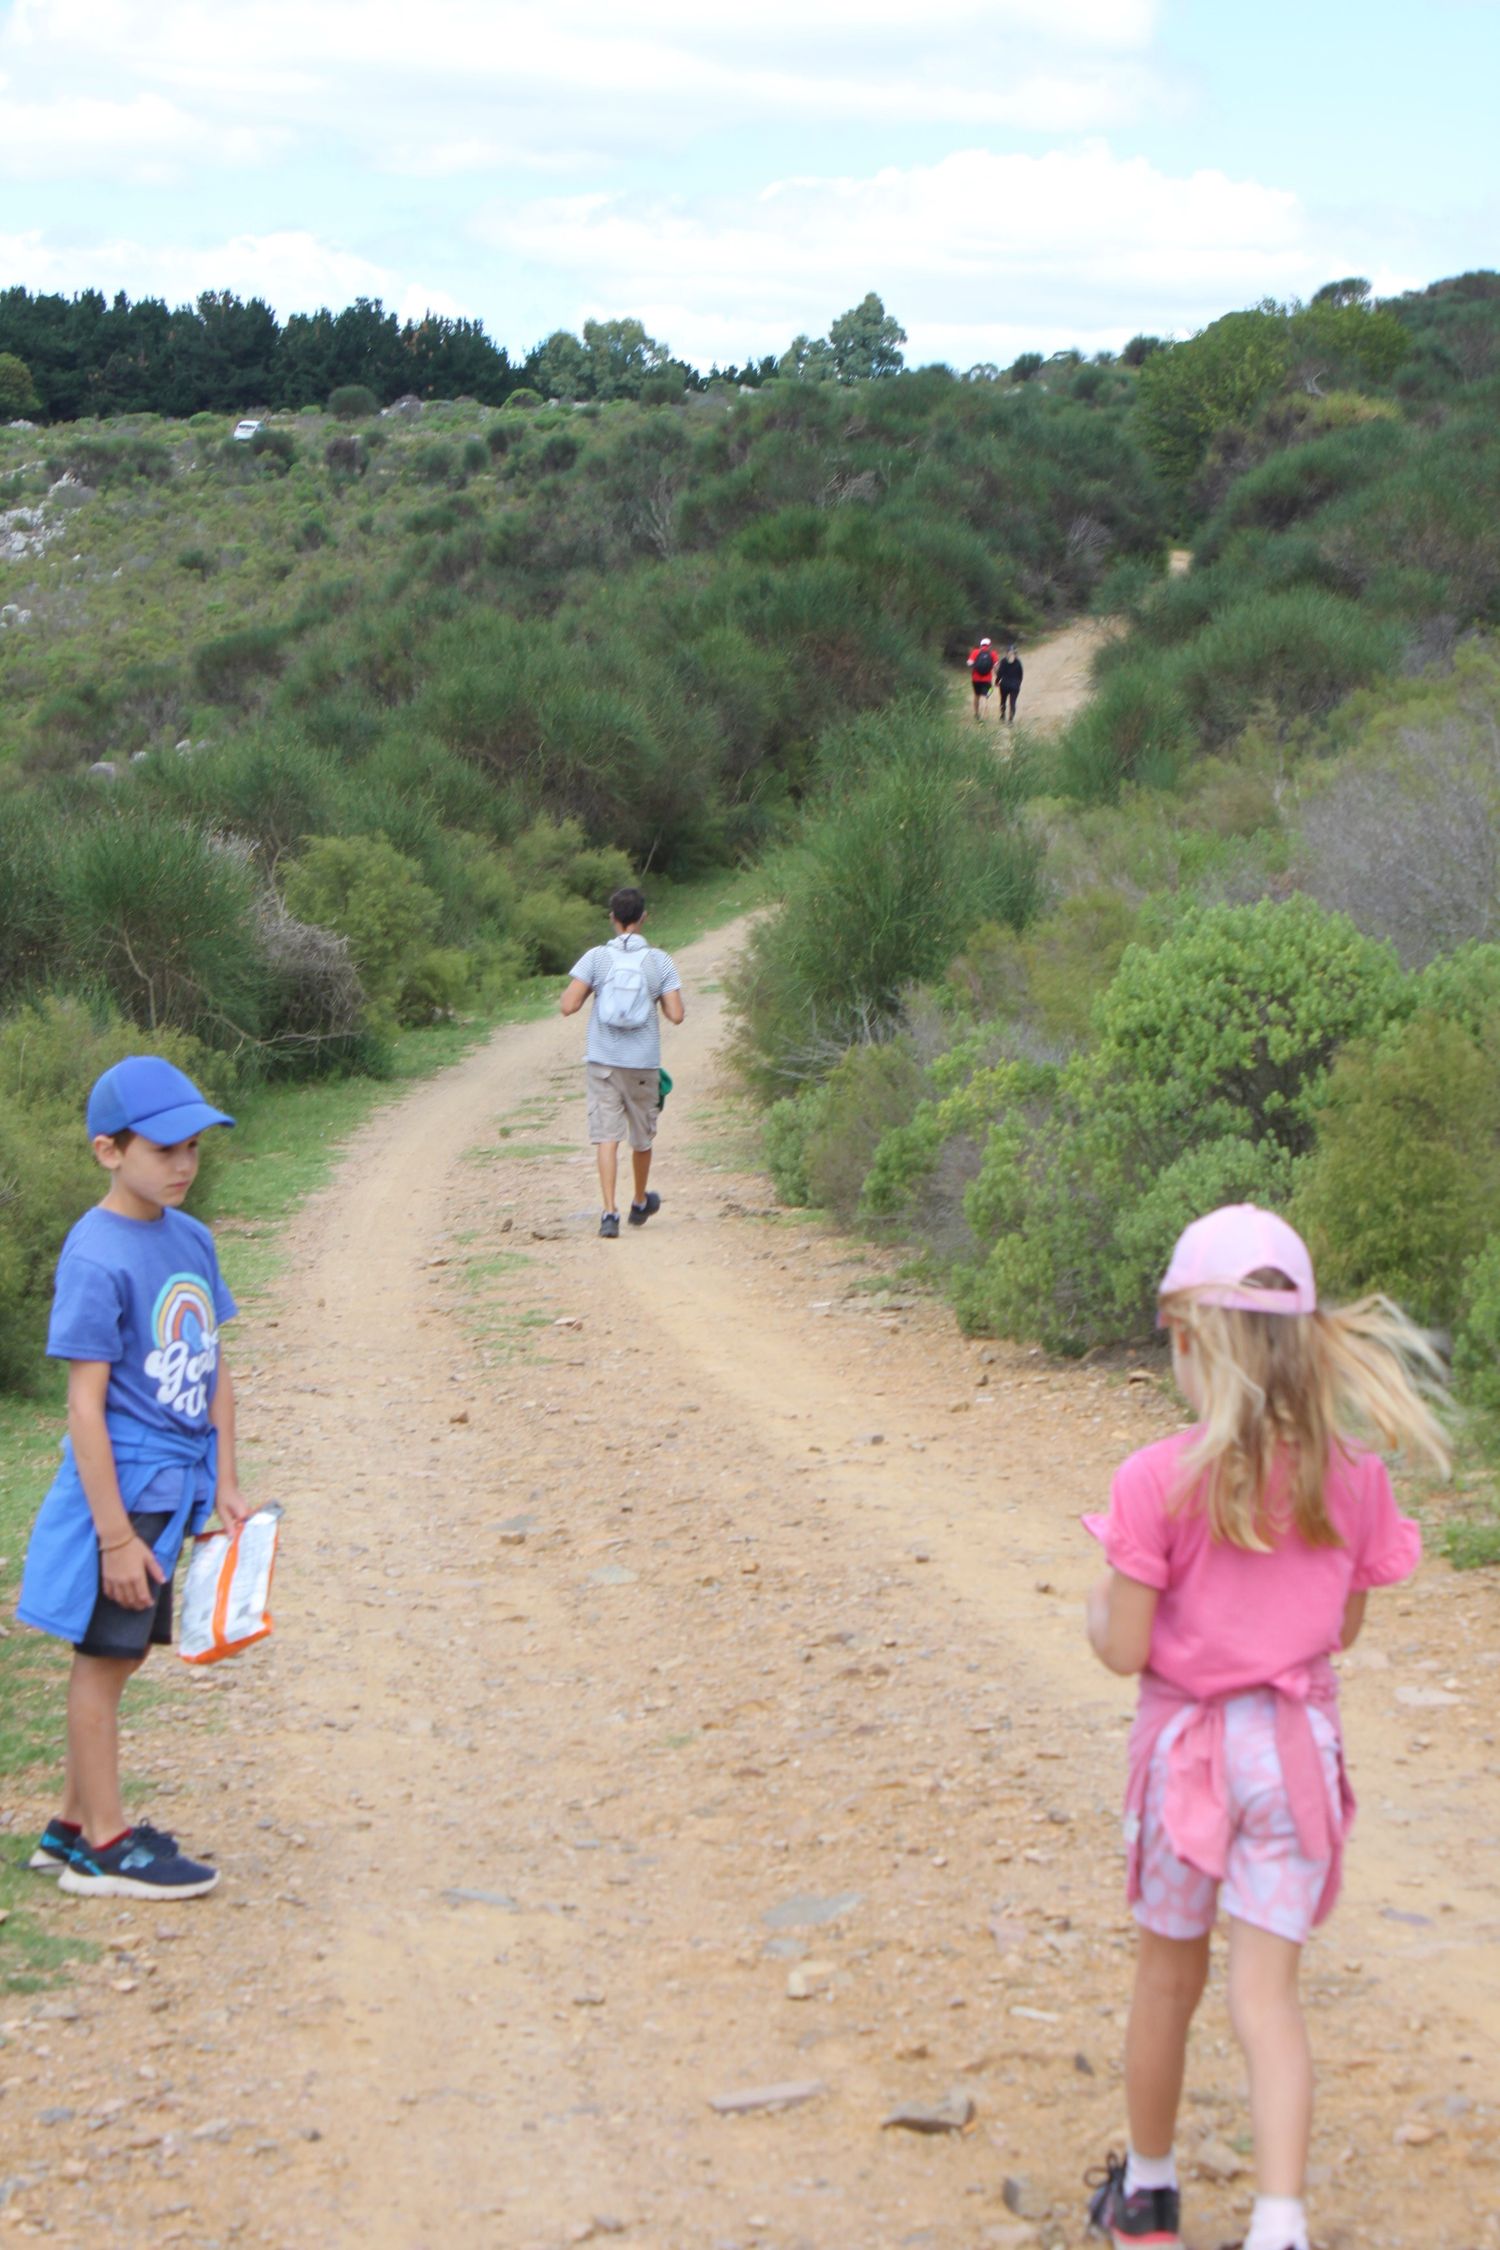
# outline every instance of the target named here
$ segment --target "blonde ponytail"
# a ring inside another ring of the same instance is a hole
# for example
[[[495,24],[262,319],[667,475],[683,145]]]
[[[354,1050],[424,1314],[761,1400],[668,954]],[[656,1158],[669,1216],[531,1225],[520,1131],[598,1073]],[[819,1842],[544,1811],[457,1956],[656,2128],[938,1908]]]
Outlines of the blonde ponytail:
[[[1451,1462],[1448,1440],[1433,1407],[1442,1397],[1446,1369],[1432,1341],[1385,1296],[1371,1296],[1340,1310],[1293,1314],[1240,1310],[1209,1304],[1190,1288],[1162,1298],[1164,1319],[1191,1340],[1201,1393],[1202,1433],[1182,1459],[1182,1503],[1198,1492],[1214,1538],[1255,1552],[1268,1549],[1267,1497],[1279,1460],[1289,1460],[1290,1521],[1311,1546],[1336,1546],[1342,1542],[1327,1509],[1324,1487],[1331,1451],[1361,1445],[1413,1453],[1445,1475]]]

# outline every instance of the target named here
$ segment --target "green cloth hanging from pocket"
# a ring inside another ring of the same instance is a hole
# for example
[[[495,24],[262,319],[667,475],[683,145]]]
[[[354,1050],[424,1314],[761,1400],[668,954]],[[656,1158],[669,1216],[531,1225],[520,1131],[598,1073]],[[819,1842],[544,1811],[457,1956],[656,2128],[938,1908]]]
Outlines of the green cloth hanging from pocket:
[[[673,1086],[673,1080],[664,1068],[659,1070],[659,1087],[658,1104],[659,1108],[664,1106]]]

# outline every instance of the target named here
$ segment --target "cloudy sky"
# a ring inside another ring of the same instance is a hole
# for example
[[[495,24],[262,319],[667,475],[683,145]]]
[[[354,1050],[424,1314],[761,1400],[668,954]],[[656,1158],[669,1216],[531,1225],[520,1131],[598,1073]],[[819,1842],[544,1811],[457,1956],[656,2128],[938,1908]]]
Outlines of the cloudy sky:
[[[1226,309],[1359,272],[1387,292],[1500,259],[1500,191],[1493,106],[1500,69],[1500,0],[992,0],[551,0],[0,0],[0,283],[67,292],[87,286],[183,301],[210,287],[263,295],[281,314],[376,294],[399,311],[473,315],[517,355],[554,328],[627,313],[700,366],[780,349],[875,288],[909,331],[908,361],[1007,362],[1021,349],[1116,347],[1137,330],[1185,335]]]

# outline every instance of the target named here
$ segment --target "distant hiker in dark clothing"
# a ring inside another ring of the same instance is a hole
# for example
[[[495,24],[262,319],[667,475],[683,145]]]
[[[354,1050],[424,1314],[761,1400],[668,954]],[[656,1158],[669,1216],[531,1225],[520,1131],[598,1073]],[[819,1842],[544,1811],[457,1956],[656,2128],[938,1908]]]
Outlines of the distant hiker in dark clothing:
[[[1011,644],[998,666],[998,681],[1000,692],[1000,719],[1014,721],[1017,699],[1023,679],[1023,666],[1016,652],[1015,644]]]
[[[981,718],[983,706],[990,694],[996,669],[996,660],[991,641],[987,636],[972,650],[967,660],[974,697],[974,716],[977,721]]]

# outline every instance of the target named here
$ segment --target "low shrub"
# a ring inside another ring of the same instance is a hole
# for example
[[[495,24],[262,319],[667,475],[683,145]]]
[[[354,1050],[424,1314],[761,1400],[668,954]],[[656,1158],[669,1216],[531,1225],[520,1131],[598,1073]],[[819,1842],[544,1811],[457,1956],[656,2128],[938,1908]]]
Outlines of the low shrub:
[[[603,940],[599,907],[575,894],[555,887],[524,891],[516,903],[512,929],[533,974],[565,975],[592,945]]]
[[[1382,1289],[1424,1321],[1450,1323],[1460,1308],[1464,1269],[1477,1243],[1500,1230],[1500,1013],[1490,1017],[1479,1034],[1425,1007],[1386,1039],[1358,1041],[1345,1050],[1331,1074],[1318,1110],[1316,1147],[1302,1176],[1295,1210],[1326,1287],[1347,1295]]]
[[[981,747],[957,743],[945,715],[903,712],[842,731],[828,748],[824,792],[808,821],[778,915],[758,925],[730,989],[741,1023],[739,1055],[751,1079],[771,1093],[827,1072],[847,1047],[891,1031],[904,987],[940,973],[969,931],[987,919],[1022,927],[1038,905],[1037,845],[1015,821],[1009,779]]]
[[[1045,1105],[1010,1109],[992,1126],[967,1211],[982,1254],[960,1277],[958,1296],[965,1319],[1072,1351],[1135,1334],[1148,1319],[1158,1257],[1188,1217],[1217,1201],[1285,1201],[1313,1142],[1330,1065],[1347,1041],[1380,1033],[1410,1012],[1410,994],[1392,954],[1305,899],[1188,911],[1163,944],[1130,946],[1093,1013],[1094,1045],[1066,1065]]]
[[[1082,803],[1113,803],[1128,782],[1158,788],[1172,787],[1196,745],[1197,733],[1171,657],[1146,653],[1139,660],[1106,676],[1094,700],[1068,725],[1049,755],[1042,758],[1039,773],[1060,792]]]
[[[419,445],[413,452],[412,465],[417,475],[424,481],[431,484],[455,482],[459,474],[459,455],[456,446],[441,440],[432,440]]]
[[[327,399],[327,412],[339,421],[367,420],[379,412],[379,401],[371,389],[361,384],[347,384],[335,388]]]
[[[263,625],[245,627],[206,643],[196,651],[193,660],[193,676],[200,691],[214,701],[234,703],[243,699],[248,689],[259,680],[277,677],[288,659],[288,635],[283,627]]]
[[[1500,1232],[1492,1235],[1464,1267],[1459,1288],[1453,1355],[1454,1376],[1462,1399],[1488,1414],[1500,1417]]]
[[[145,804],[119,807],[64,833],[54,870],[62,927],[76,975],[106,989],[122,1013],[151,1032],[172,1025],[214,1046],[239,1051],[259,1035],[263,974],[256,938],[256,883],[247,851]]]
[[[803,1200],[829,1210],[847,1226],[859,1213],[862,1191],[876,1151],[887,1132],[909,1123],[924,1089],[924,1074],[909,1044],[899,1037],[881,1044],[853,1046],[819,1086],[803,1091],[795,1105],[801,1112],[802,1146],[798,1168],[808,1190]]]
[[[436,1007],[452,1006],[455,984],[452,955],[433,944],[441,913],[441,901],[421,879],[416,861],[397,849],[383,832],[349,837],[309,837],[299,857],[283,869],[282,892],[288,910],[296,918],[335,932],[346,940],[376,1029],[431,1020]]]

